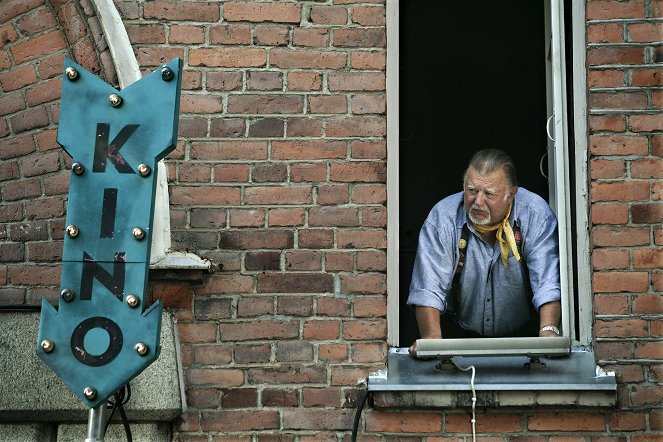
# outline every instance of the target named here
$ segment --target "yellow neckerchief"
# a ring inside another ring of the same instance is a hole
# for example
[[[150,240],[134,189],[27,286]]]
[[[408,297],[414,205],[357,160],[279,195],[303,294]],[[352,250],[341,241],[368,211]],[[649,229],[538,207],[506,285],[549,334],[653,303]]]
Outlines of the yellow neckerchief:
[[[499,242],[501,258],[505,268],[508,260],[509,248],[519,262],[521,258],[517,246],[513,230],[509,223],[509,218],[512,207],[511,203],[503,221],[490,226],[484,226],[473,224],[476,230],[481,233],[491,232],[497,230],[496,234],[496,238]],[[506,234],[506,240],[503,236],[503,233]]]

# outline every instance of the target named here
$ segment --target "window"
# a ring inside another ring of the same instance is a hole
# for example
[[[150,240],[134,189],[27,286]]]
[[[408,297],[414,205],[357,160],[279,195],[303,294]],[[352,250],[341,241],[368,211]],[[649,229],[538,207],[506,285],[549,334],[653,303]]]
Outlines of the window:
[[[442,2],[422,0],[403,2],[389,0],[387,4],[388,186],[388,345],[396,347],[406,347],[416,338],[417,328],[413,313],[405,305],[419,228],[432,206],[444,196],[462,190],[462,174],[471,155],[482,147],[499,147],[509,152],[515,160],[521,184],[547,199],[559,218],[562,297],[562,326],[565,336],[582,344],[591,343],[589,244],[587,228],[586,142],[584,76],[584,3],[567,0],[543,0],[536,2],[485,3],[479,8],[461,0]]]

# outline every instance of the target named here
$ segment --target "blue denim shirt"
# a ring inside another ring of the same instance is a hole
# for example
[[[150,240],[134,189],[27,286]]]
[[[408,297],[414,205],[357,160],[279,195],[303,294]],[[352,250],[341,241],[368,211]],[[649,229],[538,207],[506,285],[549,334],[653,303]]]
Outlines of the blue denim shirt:
[[[556,217],[546,202],[539,196],[523,188],[519,188],[514,199],[510,222],[519,221],[522,236],[521,249],[528,271],[532,293],[527,292],[523,267],[510,252],[506,268],[501,261],[499,243],[488,244],[480,236],[469,221],[463,205],[463,192],[455,194],[442,200],[435,205],[421,228],[407,304],[432,307],[444,312],[448,309],[458,312],[460,326],[465,329],[474,331],[484,336],[508,336],[530,319],[532,305],[537,311],[544,303],[560,300],[559,263],[559,253]],[[459,259],[458,244],[465,223],[470,229],[464,267],[460,277],[460,306],[454,306],[451,288],[454,272]]]

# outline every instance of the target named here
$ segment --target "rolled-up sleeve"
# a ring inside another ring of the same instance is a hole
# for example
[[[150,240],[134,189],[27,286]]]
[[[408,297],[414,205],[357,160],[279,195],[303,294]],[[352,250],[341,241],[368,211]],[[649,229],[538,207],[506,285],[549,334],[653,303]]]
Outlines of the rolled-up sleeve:
[[[544,303],[561,300],[559,257],[559,248],[556,216],[551,211],[545,219],[532,223],[524,239],[524,246],[525,258],[528,269],[530,282],[533,294],[533,306],[538,310]]]
[[[450,289],[455,262],[454,249],[455,240],[452,228],[444,229],[438,228],[427,219],[420,231],[416,257],[415,259],[407,304],[411,305],[432,307],[444,312],[447,307],[447,295]]]

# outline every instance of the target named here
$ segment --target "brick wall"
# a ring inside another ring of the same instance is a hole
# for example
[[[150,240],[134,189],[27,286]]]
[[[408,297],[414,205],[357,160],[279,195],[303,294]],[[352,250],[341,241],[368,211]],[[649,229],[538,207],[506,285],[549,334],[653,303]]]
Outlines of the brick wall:
[[[54,300],[58,291],[66,199],[69,184],[68,157],[59,147],[56,141],[62,66],[64,54],[73,57],[86,68],[111,82],[115,81],[115,72],[92,7],[86,2],[55,2],[39,0],[8,0],[0,2],[0,157],[0,304],[39,304],[44,296]]]
[[[386,358],[386,197],[385,0],[168,2],[117,1],[140,65],[148,71],[179,55],[185,62],[178,149],[168,159],[174,248],[193,251],[212,260],[217,270],[193,290],[187,282],[153,282],[152,293],[178,314],[189,410],[172,426],[177,441],[348,440],[360,385],[369,371],[383,366]],[[661,166],[663,116],[661,91],[663,3],[653,0],[611,1],[587,1],[587,43],[592,252],[595,323],[595,348],[600,364],[618,373],[619,396],[616,410],[549,408],[482,410],[476,420],[482,441],[663,441],[663,308]],[[99,31],[87,2],[10,1],[0,2],[0,196],[0,304],[34,303],[57,292],[65,200],[68,187],[68,162],[55,141],[61,60],[64,53],[113,82],[112,68]],[[362,440],[461,441],[469,438],[468,410],[365,411],[362,423]]]

